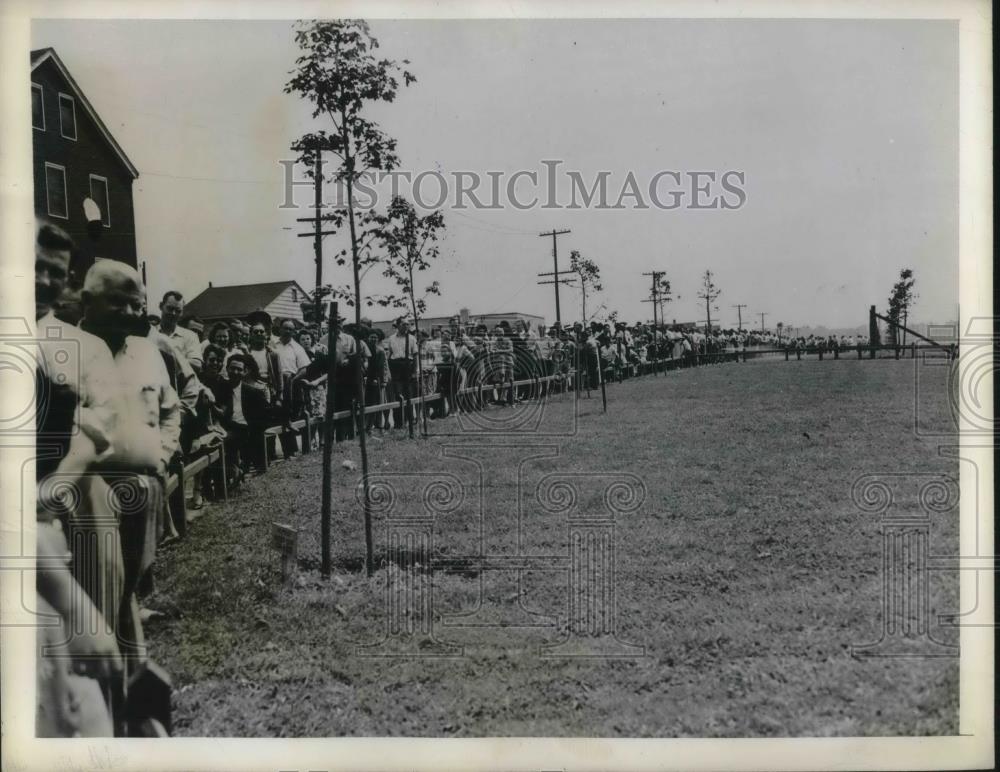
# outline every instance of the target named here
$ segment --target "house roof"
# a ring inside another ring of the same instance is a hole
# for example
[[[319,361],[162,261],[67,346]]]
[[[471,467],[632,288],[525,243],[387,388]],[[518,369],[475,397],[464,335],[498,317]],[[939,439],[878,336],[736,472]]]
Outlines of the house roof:
[[[185,315],[206,318],[233,317],[243,317],[254,311],[264,309],[289,287],[296,287],[303,295],[303,301],[308,300],[308,295],[296,281],[280,281],[275,282],[229,286],[209,287],[185,305]]]
[[[99,116],[53,48],[45,48],[31,51],[31,66],[33,71],[47,61],[52,61],[71,89],[77,101],[81,104],[104,138],[119,158],[133,179],[139,177],[139,172],[120,146]]]

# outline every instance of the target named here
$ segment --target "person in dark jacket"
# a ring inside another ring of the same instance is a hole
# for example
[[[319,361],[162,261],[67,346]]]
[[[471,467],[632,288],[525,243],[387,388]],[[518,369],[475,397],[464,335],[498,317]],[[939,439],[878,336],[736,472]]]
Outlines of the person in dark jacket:
[[[259,472],[264,470],[264,431],[267,427],[271,414],[265,393],[261,389],[248,385],[247,380],[256,377],[256,363],[247,354],[233,354],[227,366],[227,379],[216,381],[213,389],[218,407],[221,411],[221,423],[226,432],[226,455],[230,479],[237,479],[245,469],[247,464],[252,464]]]

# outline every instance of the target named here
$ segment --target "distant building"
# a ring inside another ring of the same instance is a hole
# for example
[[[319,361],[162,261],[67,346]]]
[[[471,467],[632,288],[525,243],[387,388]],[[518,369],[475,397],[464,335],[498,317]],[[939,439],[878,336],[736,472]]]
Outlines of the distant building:
[[[273,318],[290,318],[300,322],[304,320],[301,304],[309,300],[309,294],[295,281],[276,282],[216,287],[210,283],[208,288],[185,304],[185,316],[199,318],[205,321],[244,318],[253,311],[264,310]]]
[[[673,320],[666,325],[672,328],[684,330],[689,329],[696,330],[700,332],[704,332],[707,326],[705,321],[681,321]],[[718,332],[721,328],[719,324],[713,322],[712,327],[713,332]]]
[[[138,268],[133,200],[133,182],[138,176],[138,172],[54,50],[46,48],[31,52],[31,82],[35,212],[66,230],[79,246],[73,265],[74,276],[78,282],[96,258],[111,258]],[[96,220],[89,222],[84,210],[84,199],[91,199],[96,205]]]
[[[545,321],[544,317],[536,315],[517,312],[501,312],[476,315],[463,308],[457,313],[452,315],[436,317],[420,317],[419,324],[421,329],[429,331],[435,326],[448,327],[453,317],[459,317],[460,326],[464,328],[481,324],[487,325],[492,332],[493,327],[501,321],[506,321],[513,326],[515,320],[522,320],[527,321],[533,330],[537,331],[539,325],[544,325]],[[410,316],[402,310],[393,318],[381,321],[373,322],[372,327],[381,330],[387,334],[392,332],[395,319],[402,315]]]

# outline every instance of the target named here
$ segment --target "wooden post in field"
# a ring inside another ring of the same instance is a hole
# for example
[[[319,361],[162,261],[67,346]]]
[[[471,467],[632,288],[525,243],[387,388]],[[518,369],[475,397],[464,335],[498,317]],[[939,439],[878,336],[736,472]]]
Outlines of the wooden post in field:
[[[298,530],[289,525],[272,522],[272,547],[278,551],[280,558],[280,569],[283,584],[287,584],[294,574],[297,564],[297,544]]]
[[[409,439],[414,439],[414,423],[412,397],[411,393],[412,387],[411,369],[412,365],[409,341],[409,333],[408,331],[405,340],[406,377],[406,382],[407,386],[406,391],[408,413],[405,416],[408,426]]]
[[[603,412],[607,413],[607,408],[606,385],[599,353],[598,354],[598,363],[597,368],[600,381],[603,407]]]
[[[876,313],[876,306],[870,306],[869,321],[869,359],[876,359],[876,343],[879,339],[879,334]]]
[[[336,342],[338,330],[338,302],[332,302],[328,329],[328,345],[327,390],[323,431],[323,441],[321,512],[321,573],[324,578],[329,578],[331,571],[331,538],[332,476],[332,455],[335,432],[333,424],[336,356]]]

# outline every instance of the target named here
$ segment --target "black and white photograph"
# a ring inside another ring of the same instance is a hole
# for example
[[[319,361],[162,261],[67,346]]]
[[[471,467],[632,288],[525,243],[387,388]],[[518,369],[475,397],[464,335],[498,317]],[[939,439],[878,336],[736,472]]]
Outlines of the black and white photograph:
[[[3,256],[0,301],[3,707],[5,769],[979,769],[993,766],[993,375],[998,361],[992,297],[991,6],[983,1],[910,3],[642,4],[621,7],[334,4],[11,4],[3,32]]]

